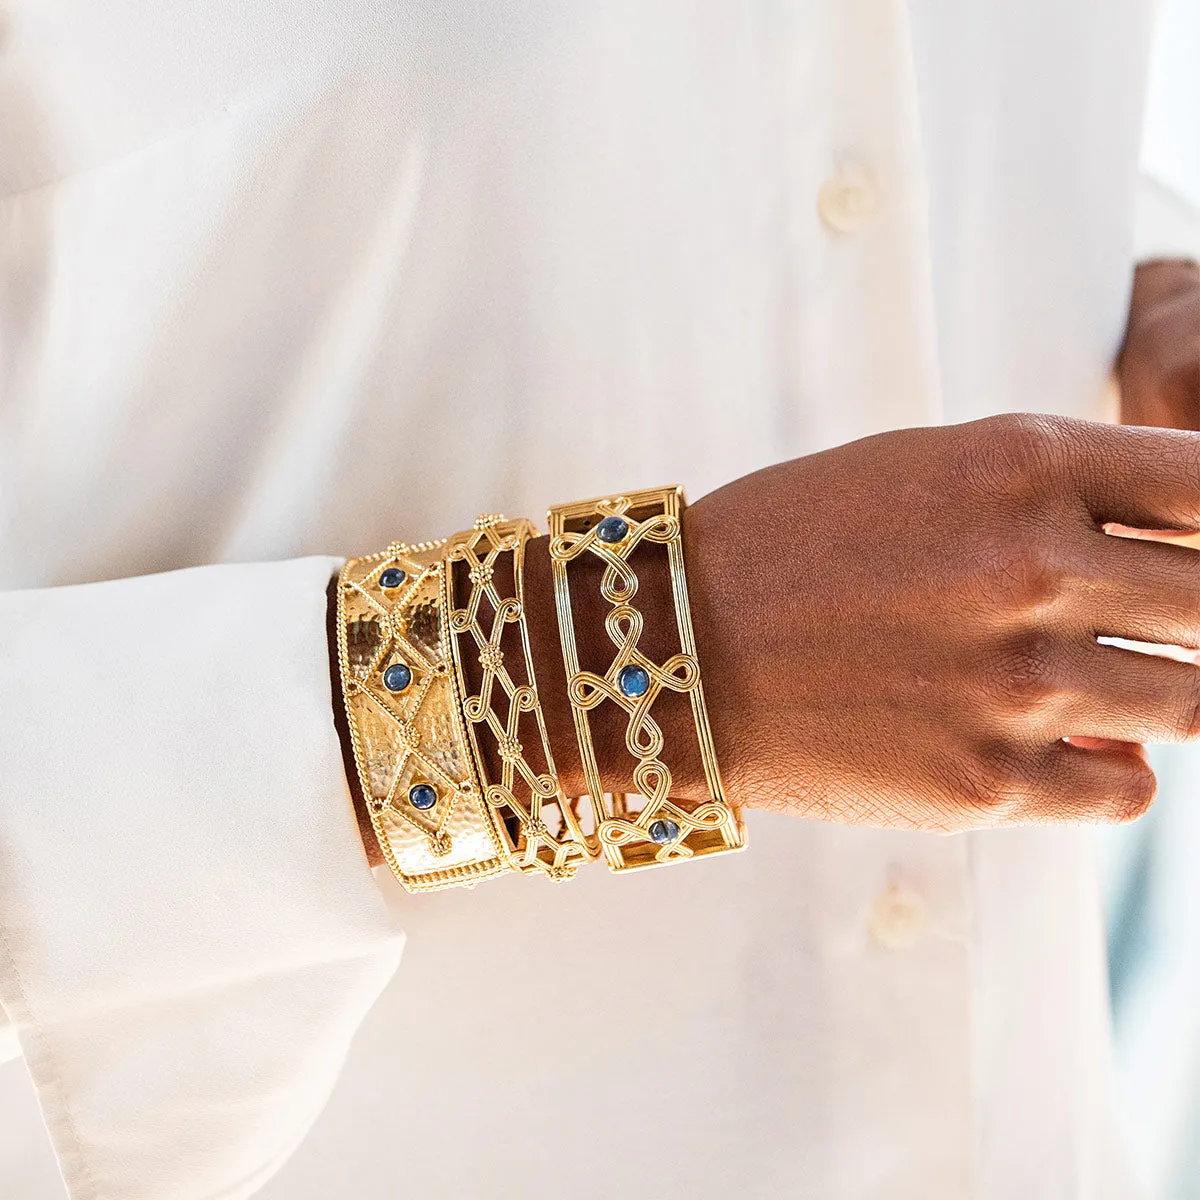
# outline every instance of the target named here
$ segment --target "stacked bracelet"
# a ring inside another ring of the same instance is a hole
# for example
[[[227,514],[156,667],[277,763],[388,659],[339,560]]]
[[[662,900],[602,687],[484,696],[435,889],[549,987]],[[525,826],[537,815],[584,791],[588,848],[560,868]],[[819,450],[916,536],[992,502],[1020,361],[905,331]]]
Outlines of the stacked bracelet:
[[[513,870],[543,873],[556,881],[571,877],[580,864],[596,856],[584,834],[579,798],[568,800],[561,787],[546,732],[530,650],[524,602],[523,567],[525,543],[537,533],[532,523],[487,516],[479,518],[473,531],[455,536],[448,543],[446,562],[463,564],[464,570],[449,572],[449,594],[466,591],[465,604],[451,604],[450,626],[456,639],[454,656],[475,763]],[[489,779],[487,746],[501,765],[500,779]],[[473,659],[480,665],[478,687],[469,686],[467,672]]]
[[[393,545],[384,553],[347,562],[339,579],[337,624],[342,687],[358,781],[383,855],[401,884],[414,891],[473,884],[492,875],[520,871],[563,880],[601,854],[615,872],[744,848],[747,839],[738,811],[726,801],[710,732],[688,604],[680,525],[683,491],[674,487],[552,508],[550,551],[561,645],[587,797],[566,797],[556,770],[535,680],[524,599],[524,548],[536,531],[531,523],[486,515],[472,529],[435,543]],[[604,671],[583,670],[579,664],[569,580],[570,566],[588,554],[605,563],[599,592],[610,607],[604,625],[615,652]],[[664,693],[676,693],[689,703],[709,798],[696,804],[674,797],[663,733],[650,710]],[[644,617],[633,603],[639,582],[631,557],[656,550],[667,558],[672,587],[676,651],[657,663],[639,647]],[[625,745],[635,761],[633,777],[641,798],[606,791],[592,741],[590,713],[607,700],[626,712]]]
[[[471,883],[510,868],[483,794],[465,725],[445,613],[447,576],[442,545],[416,547],[394,544],[386,553],[347,562],[340,576],[338,592],[339,665],[351,741],[361,790],[380,848],[393,873],[409,890],[418,891]]]
[[[680,518],[684,503],[682,488],[674,487],[566,505],[550,509],[550,551],[561,642],[575,727],[589,793],[599,801],[598,834],[610,869],[620,871],[744,848],[747,836],[739,816],[725,798],[706,709],[686,587]],[[639,648],[644,618],[634,603],[639,581],[630,559],[636,551],[656,545],[665,547],[671,582],[678,651],[658,664]],[[664,691],[688,696],[709,799],[697,805],[686,804],[671,796],[672,772],[664,757],[664,736],[651,710]],[[610,606],[604,625],[615,652],[604,672],[581,670],[575,636],[568,566],[587,553],[605,563],[599,593]],[[623,709],[627,717],[624,744],[636,763],[632,778],[644,803],[634,810],[628,796],[605,792],[591,737],[590,711],[607,701]]]

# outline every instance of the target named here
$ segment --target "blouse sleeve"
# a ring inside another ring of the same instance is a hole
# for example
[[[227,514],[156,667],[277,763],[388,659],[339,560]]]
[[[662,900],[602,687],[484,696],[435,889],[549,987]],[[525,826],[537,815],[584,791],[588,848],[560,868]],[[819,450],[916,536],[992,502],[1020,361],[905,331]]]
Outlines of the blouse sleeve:
[[[72,1200],[233,1200],[253,1194],[299,1143],[323,1106],[360,1020],[397,967],[404,936],[391,923],[365,857],[348,792],[333,717],[326,637],[326,590],[337,561],[311,558],[271,564],[216,566],[76,587],[0,594],[0,998],[27,1062]]]
[[[1194,67],[1200,56],[1200,7],[1191,0],[1161,0],[1150,63],[1142,139],[1141,175],[1135,224],[1135,257],[1139,259],[1182,256],[1200,258],[1200,74]]]

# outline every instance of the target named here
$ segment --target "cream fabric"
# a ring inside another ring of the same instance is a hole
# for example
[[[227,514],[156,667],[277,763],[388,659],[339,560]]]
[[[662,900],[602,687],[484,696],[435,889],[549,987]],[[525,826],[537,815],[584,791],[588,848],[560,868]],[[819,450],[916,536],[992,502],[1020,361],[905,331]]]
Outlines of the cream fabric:
[[[1088,840],[1074,831],[1015,831],[944,840],[751,815],[752,852],[732,860],[616,881],[597,870],[564,889],[507,879],[472,892],[407,898],[363,867],[338,758],[322,639],[327,557],[460,528],[482,509],[536,514],[553,500],[680,479],[696,494],[760,465],[884,428],[1019,408],[1095,414],[1125,313],[1148,3],[1028,2],[617,0],[602,4],[369,4],[362,0],[9,0],[0,55],[0,587],[0,999],[15,1024],[73,1200],[230,1200],[255,1193],[305,1135],[329,1092],[351,1035],[408,942],[404,964],[360,1035],[345,1082],[299,1155],[260,1191],[272,1200],[512,1197],[873,1200],[1128,1197],[1109,1114],[1102,948]],[[23,1139],[0,1149],[0,1183],[22,1200],[58,1195],[40,1151]],[[10,1068],[4,1129],[29,1128]]]

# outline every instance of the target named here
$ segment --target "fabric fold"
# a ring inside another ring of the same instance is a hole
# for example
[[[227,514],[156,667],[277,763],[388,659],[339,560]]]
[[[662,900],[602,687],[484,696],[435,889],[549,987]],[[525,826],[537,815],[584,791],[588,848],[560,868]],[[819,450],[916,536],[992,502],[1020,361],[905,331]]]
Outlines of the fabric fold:
[[[345,781],[333,719],[325,625],[326,588],[337,560],[314,558],[281,563],[211,567],[76,587],[0,594],[0,762],[0,998],[21,1043],[72,1200],[232,1200],[252,1194],[298,1144],[328,1098],[353,1033],[398,963],[404,938],[389,917],[364,855]]]

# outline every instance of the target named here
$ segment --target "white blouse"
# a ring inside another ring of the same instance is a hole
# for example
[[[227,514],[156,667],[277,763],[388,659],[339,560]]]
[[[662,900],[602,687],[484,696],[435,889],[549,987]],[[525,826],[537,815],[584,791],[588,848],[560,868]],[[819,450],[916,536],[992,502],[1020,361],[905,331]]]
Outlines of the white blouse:
[[[539,516],[548,502],[679,480],[697,495],[747,470],[886,428],[1023,408],[1098,416],[1130,285],[1133,193],[1151,3],[1003,0],[625,0],[383,4],[357,0],[9,0],[0,37],[0,984],[72,1200],[500,1198],[1105,1200],[1130,1196],[1111,1123],[1102,937],[1088,840],[1074,830],[1018,830],[945,838],[854,829],[752,813],[748,854],[625,880],[596,869],[563,888],[516,877],[453,893],[409,897],[365,868],[332,722],[323,605],[337,555],[452,531],[487,509]],[[30,1200],[61,1196],[13,1067],[0,1072],[0,1194]],[[374,1003],[326,1115],[352,1037]]]

